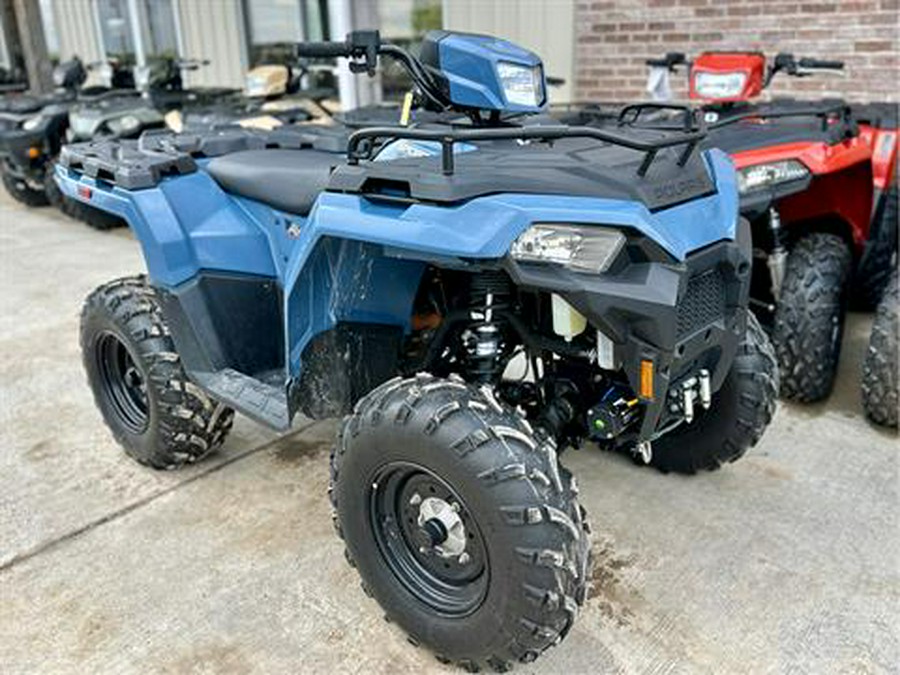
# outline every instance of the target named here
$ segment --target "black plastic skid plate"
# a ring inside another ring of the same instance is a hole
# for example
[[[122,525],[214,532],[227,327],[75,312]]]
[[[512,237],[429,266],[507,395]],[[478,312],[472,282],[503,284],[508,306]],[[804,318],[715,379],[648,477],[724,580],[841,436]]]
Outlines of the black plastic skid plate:
[[[96,179],[130,190],[154,187],[165,177],[192,173],[198,169],[195,159],[216,157],[244,150],[271,148],[294,149],[315,149],[320,151],[341,153],[345,151],[347,142],[347,131],[342,127],[308,126],[288,126],[269,131],[233,127],[221,128],[195,133],[176,134],[168,131],[147,132],[138,140],[100,140],[68,145],[63,148],[60,159],[62,165]]]

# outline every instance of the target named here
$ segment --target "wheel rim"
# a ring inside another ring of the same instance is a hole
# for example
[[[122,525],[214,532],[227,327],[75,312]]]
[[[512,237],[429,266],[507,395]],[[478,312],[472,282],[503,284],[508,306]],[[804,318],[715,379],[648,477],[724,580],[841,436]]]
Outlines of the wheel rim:
[[[95,344],[95,356],[99,374],[101,393],[120,422],[130,432],[137,435],[144,433],[148,429],[149,413],[149,404],[145,379],[126,345],[113,333],[107,332],[100,335]]]
[[[383,466],[377,473],[371,484],[370,499],[371,527],[383,559],[402,586],[417,599],[442,615],[464,616],[476,610],[484,600],[489,583],[489,568],[486,545],[477,524],[463,501],[451,486],[426,468],[409,463],[397,462]]]

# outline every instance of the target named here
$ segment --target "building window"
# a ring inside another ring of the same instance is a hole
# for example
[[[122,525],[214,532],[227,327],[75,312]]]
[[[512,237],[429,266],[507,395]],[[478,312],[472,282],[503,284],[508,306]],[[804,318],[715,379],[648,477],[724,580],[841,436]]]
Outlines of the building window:
[[[59,38],[56,26],[55,14],[53,6],[53,0],[40,0],[39,6],[41,19],[48,55],[52,63],[58,63],[60,56]]]
[[[428,31],[442,28],[442,0],[379,0],[378,5],[379,20],[382,37],[415,53],[418,49],[422,38]],[[382,72],[381,79],[384,100],[400,100],[411,87],[411,83],[405,70],[394,62],[386,59],[381,62]]]
[[[136,63],[136,53],[129,4],[126,0],[97,0],[96,8],[100,30],[103,51],[107,58],[115,59],[124,65],[132,65]]]
[[[125,65],[133,65],[140,62],[147,63],[156,59],[175,58],[179,55],[177,25],[173,0],[96,0],[97,18],[100,30],[103,51],[108,58],[115,59]],[[141,35],[135,35],[135,25],[131,13],[133,9],[137,11]]]
[[[245,0],[245,14],[248,26],[249,44],[249,56],[251,66],[276,63],[290,63],[294,58],[294,44],[305,40],[316,41],[329,40],[328,17],[328,0]]]

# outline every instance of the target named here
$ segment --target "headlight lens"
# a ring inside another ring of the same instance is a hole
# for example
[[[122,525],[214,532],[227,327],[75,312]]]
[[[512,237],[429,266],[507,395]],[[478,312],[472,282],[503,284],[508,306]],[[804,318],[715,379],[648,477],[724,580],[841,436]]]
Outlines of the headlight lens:
[[[137,129],[141,126],[141,121],[135,115],[125,115],[117,120],[113,119],[108,122],[109,127],[116,133],[130,133]]]
[[[737,174],[739,193],[744,194],[759,189],[786,182],[803,178],[809,175],[809,171],[803,164],[796,160],[784,160],[775,162],[745,167],[739,170]]]
[[[747,79],[747,74],[743,72],[717,73],[700,71],[694,76],[694,88],[701,97],[714,99],[738,97],[743,90]]]
[[[543,104],[544,99],[542,70],[541,66],[530,67],[506,62],[498,62],[497,67],[498,76],[507,102],[511,104],[534,107],[538,107]]]
[[[26,131],[33,131],[38,128],[41,124],[43,120],[43,116],[39,114],[29,118],[22,123],[22,129]]]
[[[620,231],[591,225],[545,224],[535,224],[522,233],[512,244],[511,255],[519,261],[556,263],[578,272],[602,273],[613,263],[625,243],[625,237]]]

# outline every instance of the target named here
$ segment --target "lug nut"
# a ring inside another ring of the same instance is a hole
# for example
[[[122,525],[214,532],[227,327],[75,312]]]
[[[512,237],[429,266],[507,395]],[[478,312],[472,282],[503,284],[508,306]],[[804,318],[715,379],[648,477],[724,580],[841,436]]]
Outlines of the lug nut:
[[[409,504],[413,506],[416,506],[422,502],[422,498],[418,493],[414,493],[410,499]]]
[[[464,552],[463,551],[458,558],[458,563],[463,565],[467,564],[470,560],[470,557],[468,553]]]

